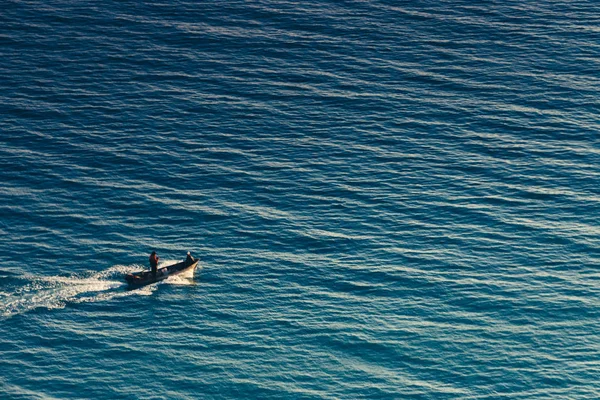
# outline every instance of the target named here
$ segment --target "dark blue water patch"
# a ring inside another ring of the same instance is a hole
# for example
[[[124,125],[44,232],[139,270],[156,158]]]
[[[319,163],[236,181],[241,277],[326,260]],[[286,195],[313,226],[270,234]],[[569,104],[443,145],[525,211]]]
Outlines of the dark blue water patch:
[[[81,382],[95,398],[177,397],[316,398],[438,398],[511,396],[517,398],[594,397],[593,373],[587,367],[597,359],[594,301],[596,160],[594,105],[594,4],[578,3],[473,5],[467,2],[421,2],[400,5],[384,2],[300,4],[264,1],[257,3],[112,3],[109,8],[88,3],[7,3],[0,35],[4,122],[0,142],[0,232],[5,272],[2,292],[16,296],[25,291],[35,299],[64,299],[15,313],[0,322],[5,353],[3,375],[13,395],[81,397]],[[165,259],[179,259],[191,248],[205,263],[194,285],[158,285],[142,295],[114,289],[71,295],[54,281],[107,273],[118,281],[127,266],[141,268],[153,248]],[[136,392],[124,377],[136,377]]]

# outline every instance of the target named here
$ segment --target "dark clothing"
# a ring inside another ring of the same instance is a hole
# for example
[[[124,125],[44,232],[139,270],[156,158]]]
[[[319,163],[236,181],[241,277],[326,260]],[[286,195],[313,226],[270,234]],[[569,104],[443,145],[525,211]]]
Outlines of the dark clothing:
[[[193,257],[189,254],[188,253],[186,260],[185,265],[188,266],[194,263],[194,261]]]
[[[149,258],[149,260],[151,268],[151,272],[153,277],[156,278],[157,272],[157,268],[159,257],[154,254],[152,254]]]

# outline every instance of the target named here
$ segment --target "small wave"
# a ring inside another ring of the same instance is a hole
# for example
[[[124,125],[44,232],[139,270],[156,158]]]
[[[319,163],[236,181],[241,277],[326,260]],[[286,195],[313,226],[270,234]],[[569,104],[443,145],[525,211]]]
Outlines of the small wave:
[[[7,277],[13,277],[17,275],[15,272],[10,271],[0,270],[0,277],[6,278]]]
[[[161,283],[165,284],[182,285],[189,285],[187,286],[195,285],[195,281],[191,277],[178,275],[177,276],[173,276],[168,279],[161,282]]]

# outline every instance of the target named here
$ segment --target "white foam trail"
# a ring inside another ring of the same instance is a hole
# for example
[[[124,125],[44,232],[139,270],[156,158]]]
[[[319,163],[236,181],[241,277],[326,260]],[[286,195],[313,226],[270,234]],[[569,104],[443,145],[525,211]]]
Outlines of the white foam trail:
[[[30,282],[21,287],[16,288],[13,292],[3,292],[0,298],[0,314],[7,317],[23,313],[33,309],[41,307],[49,309],[64,308],[67,303],[77,303],[101,301],[133,295],[150,295],[155,288],[150,286],[134,291],[126,291],[126,283],[121,279],[125,274],[142,269],[139,265],[124,266],[119,264],[105,270],[84,277],[75,275],[70,277],[53,276],[49,277],[31,276],[23,277]]]
[[[193,278],[188,277],[181,275],[177,275],[175,276],[170,277],[164,281],[165,284],[182,285],[194,285],[195,283],[193,279]]]
[[[0,292],[0,315],[8,317],[26,312],[33,309],[42,307],[49,309],[63,308],[69,303],[79,303],[103,301],[134,295],[149,295],[158,288],[156,283],[131,291],[126,290],[127,286],[123,279],[125,274],[145,269],[142,265],[115,265],[105,270],[85,276],[75,275],[69,277],[55,276],[48,277],[27,275],[22,277],[30,282],[9,292]],[[194,284],[192,272],[191,276],[180,275],[171,277],[158,283],[163,284],[190,285]],[[159,268],[179,262],[181,260],[162,260],[159,264]]]

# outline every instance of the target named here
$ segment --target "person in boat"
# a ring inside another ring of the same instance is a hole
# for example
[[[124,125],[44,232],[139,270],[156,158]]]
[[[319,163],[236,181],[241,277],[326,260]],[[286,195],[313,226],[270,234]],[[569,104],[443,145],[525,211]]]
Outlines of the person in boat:
[[[192,258],[190,251],[187,252],[187,257],[185,263],[186,266],[192,265],[194,262],[193,256]]]
[[[153,251],[150,256],[149,259],[151,270],[151,271],[153,278],[156,278],[157,273],[157,269],[159,257],[157,256],[155,251]]]

